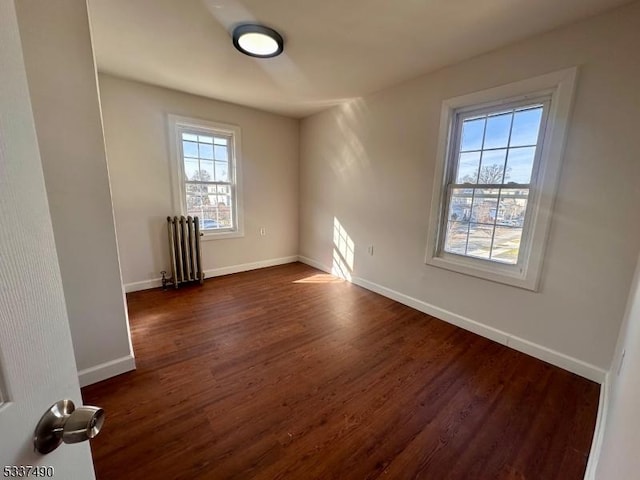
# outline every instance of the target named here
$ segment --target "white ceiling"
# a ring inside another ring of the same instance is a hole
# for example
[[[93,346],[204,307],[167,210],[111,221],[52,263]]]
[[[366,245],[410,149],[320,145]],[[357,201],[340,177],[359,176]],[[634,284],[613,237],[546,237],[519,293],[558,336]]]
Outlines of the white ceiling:
[[[347,99],[358,97],[436,69],[623,4],[629,0],[230,0],[89,0],[96,59],[100,71],[157,85],[301,118]],[[255,59],[241,54],[233,48],[229,32],[235,24],[257,21],[278,30],[285,39],[285,54],[271,59]]]

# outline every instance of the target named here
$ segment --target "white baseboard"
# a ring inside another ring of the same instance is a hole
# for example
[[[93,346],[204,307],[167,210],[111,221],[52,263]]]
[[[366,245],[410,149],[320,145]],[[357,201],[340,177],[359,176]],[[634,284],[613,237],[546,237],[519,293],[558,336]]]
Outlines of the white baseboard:
[[[153,279],[135,282],[124,284],[124,289],[126,293],[150,289],[160,287],[162,286],[162,278],[155,278]]]
[[[205,278],[208,278],[237,273],[263,268],[291,263],[298,261],[298,255],[284,257],[266,260],[220,268],[205,270]]]
[[[121,374],[135,369],[136,368],[134,355],[127,355],[127,356],[120,358],[89,368],[79,371],[78,374],[80,386],[82,387],[96,383]]]
[[[602,385],[607,374],[607,371],[583,361],[540,345],[515,336],[510,336],[506,345],[516,350],[534,357],[593,381]]]
[[[204,272],[205,278],[209,278],[236,273],[285,264],[298,261],[298,255],[290,256],[242,264],[206,270]],[[147,280],[129,283],[124,285],[126,293],[132,292],[160,287],[162,286],[162,278],[156,278]]]
[[[331,269],[327,267],[319,262],[310,258],[300,255],[298,257],[298,261],[313,267],[319,270],[323,271],[327,273],[331,273]]]
[[[519,351],[601,384],[604,382],[606,374],[605,370],[548,348],[515,336],[501,330],[494,328],[415,298],[367,280],[355,276],[351,278],[352,283],[442,320]],[[331,269],[314,260],[304,256],[299,256],[298,261],[331,274]]]
[[[611,382],[611,373],[608,371],[601,385],[600,395],[597,415],[594,433],[585,473],[584,480],[596,480],[596,472],[601,451],[606,425],[610,394],[609,390]]]

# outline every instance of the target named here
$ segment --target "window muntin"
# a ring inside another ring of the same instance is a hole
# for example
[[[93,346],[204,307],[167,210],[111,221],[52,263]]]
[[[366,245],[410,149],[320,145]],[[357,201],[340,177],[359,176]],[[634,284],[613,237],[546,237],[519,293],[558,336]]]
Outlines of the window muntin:
[[[179,128],[186,213],[191,216],[198,216],[201,230],[218,232],[233,231],[236,227],[236,219],[233,174],[233,134],[212,131],[205,134],[187,127]]]
[[[439,249],[441,255],[452,255],[508,265],[517,265],[522,259],[522,253],[527,247],[527,233],[529,198],[535,186],[537,165],[543,140],[550,98],[545,97],[532,100],[480,109],[455,111],[453,117],[451,149],[448,153],[447,173]]]

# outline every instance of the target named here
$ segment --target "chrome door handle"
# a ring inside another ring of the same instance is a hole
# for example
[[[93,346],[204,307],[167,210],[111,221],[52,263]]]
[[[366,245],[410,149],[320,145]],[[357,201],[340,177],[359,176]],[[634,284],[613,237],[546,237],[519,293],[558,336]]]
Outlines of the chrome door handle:
[[[58,401],[47,410],[41,418],[34,433],[34,450],[42,454],[47,454],[54,450],[63,443],[77,443],[94,438],[100,431],[104,422],[105,413],[102,408],[91,406],[83,406],[76,408],[73,402],[69,399]]]

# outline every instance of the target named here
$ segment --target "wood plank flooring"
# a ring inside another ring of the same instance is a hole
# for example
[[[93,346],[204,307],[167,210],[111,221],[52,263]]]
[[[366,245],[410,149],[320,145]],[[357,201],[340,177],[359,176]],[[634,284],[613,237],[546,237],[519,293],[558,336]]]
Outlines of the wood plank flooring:
[[[441,479],[582,480],[596,419],[599,385],[298,263],[206,280],[205,285],[164,292],[160,289],[127,295],[137,370],[83,389],[85,403],[104,407],[107,421],[92,446],[98,480],[157,479]]]

